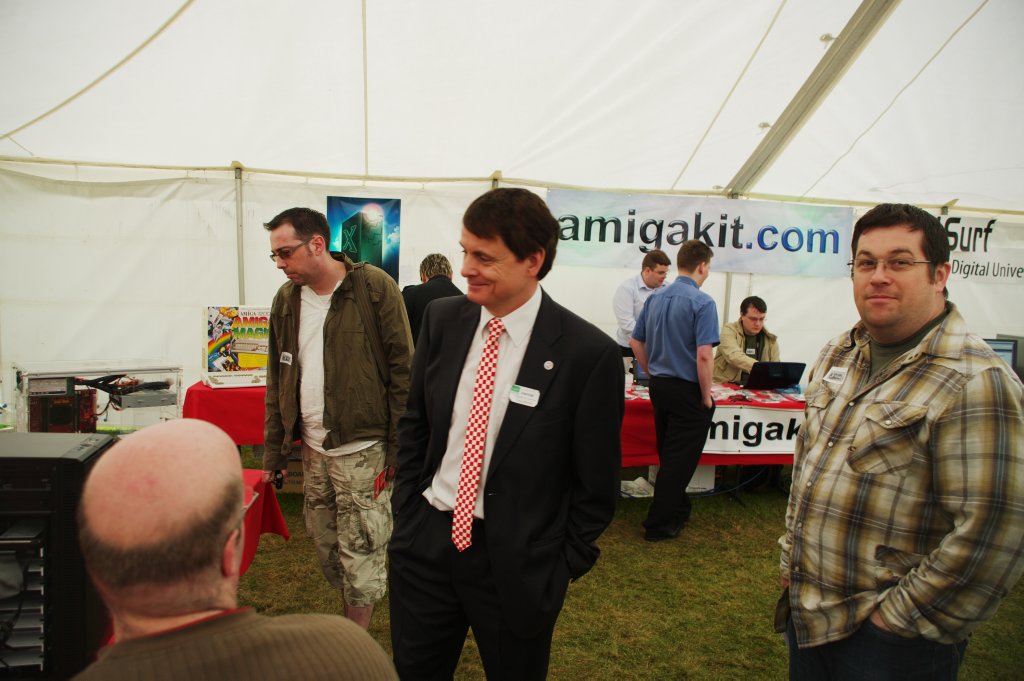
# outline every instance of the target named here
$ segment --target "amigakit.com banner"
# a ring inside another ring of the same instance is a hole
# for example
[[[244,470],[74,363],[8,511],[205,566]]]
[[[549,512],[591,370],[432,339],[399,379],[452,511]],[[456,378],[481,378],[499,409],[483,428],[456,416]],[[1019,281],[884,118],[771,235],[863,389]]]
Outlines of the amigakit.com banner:
[[[690,239],[700,239],[713,248],[712,271],[833,277],[848,277],[853,216],[853,208],[755,201],[640,194],[626,194],[550,189],[547,196],[547,204],[560,225],[558,263],[583,266],[607,266],[638,267],[643,255],[653,249],[662,249],[674,261],[679,245]]]

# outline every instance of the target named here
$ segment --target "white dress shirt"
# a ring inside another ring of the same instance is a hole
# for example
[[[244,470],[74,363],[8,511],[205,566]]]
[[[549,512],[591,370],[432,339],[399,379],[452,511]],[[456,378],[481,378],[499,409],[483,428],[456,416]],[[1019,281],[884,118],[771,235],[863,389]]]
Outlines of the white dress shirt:
[[[541,303],[541,289],[539,285],[533,295],[525,304],[501,318],[506,332],[500,336],[494,388],[484,447],[484,458],[473,517],[484,519],[483,494],[495,442],[508,406],[510,392],[518,375]],[[494,317],[485,308],[481,308],[480,319],[465,360],[458,386],[448,433],[447,448],[430,486],[422,493],[429,503],[440,510],[452,511],[455,506],[466,436],[466,428],[472,404],[474,386],[483,349],[488,333],[487,324]]]
[[[638,317],[647,298],[658,289],[651,288],[646,285],[640,273],[622,282],[613,296],[613,310],[617,323],[616,340],[619,345],[626,348],[630,347],[630,338]]]

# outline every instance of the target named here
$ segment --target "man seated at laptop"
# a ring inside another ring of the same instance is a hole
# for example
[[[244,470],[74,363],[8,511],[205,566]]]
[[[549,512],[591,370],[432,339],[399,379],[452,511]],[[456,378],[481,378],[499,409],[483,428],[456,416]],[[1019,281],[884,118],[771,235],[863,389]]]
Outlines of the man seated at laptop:
[[[738,321],[723,324],[720,336],[721,341],[716,351],[713,376],[713,383],[722,383],[745,384],[755,362],[764,361],[777,362],[780,358],[777,337],[764,328],[767,306],[764,300],[756,296],[749,296],[740,303],[741,315]]]
[[[757,296],[749,296],[740,303],[740,317],[737,321],[724,324],[720,334],[720,344],[716,349],[713,377],[713,383],[729,383],[745,385],[754,363],[764,361],[780,361],[780,356],[777,337],[764,328],[767,306],[764,300]],[[737,468],[738,484],[751,489],[776,480],[781,466],[745,466]]]

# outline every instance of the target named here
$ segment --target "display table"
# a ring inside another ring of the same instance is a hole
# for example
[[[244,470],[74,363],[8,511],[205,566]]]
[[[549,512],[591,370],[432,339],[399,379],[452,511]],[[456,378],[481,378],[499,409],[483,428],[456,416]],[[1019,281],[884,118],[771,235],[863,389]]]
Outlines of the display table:
[[[213,389],[198,381],[187,389],[182,411],[182,417],[204,420],[221,428],[232,438],[236,445],[263,445],[265,387],[241,387]]]
[[[261,535],[265,533],[277,534],[286,540],[290,539],[290,533],[276,497],[273,485],[262,481],[262,471],[258,470],[244,469],[243,474],[245,489],[245,509],[243,551],[240,572],[244,575],[256,554]]]
[[[803,420],[804,401],[769,391],[746,391],[730,385],[715,386],[713,393],[716,409],[700,465],[727,465],[791,464],[796,434]],[[621,433],[622,467],[655,465],[659,463],[652,405],[645,388],[639,386],[626,392],[625,412]]]
[[[804,401],[769,391],[748,391],[727,385],[714,387],[716,412],[700,465],[726,465],[791,464],[796,433],[803,420]],[[207,421],[225,430],[237,445],[263,444],[264,387],[212,389],[199,381],[187,389],[182,416]],[[645,389],[639,386],[626,392],[625,413],[621,431],[622,467],[655,465],[659,463],[653,419],[653,408]]]

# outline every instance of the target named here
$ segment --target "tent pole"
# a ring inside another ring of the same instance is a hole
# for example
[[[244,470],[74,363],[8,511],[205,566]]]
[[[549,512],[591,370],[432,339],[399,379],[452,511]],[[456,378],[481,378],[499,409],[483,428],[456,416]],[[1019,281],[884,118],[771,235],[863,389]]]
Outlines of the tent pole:
[[[242,168],[236,161],[234,164],[236,216],[236,235],[237,257],[238,289],[238,295],[239,305],[245,305],[244,264],[244,248],[242,202]]]
[[[774,163],[785,148],[816,110],[835,85],[843,76],[899,4],[900,0],[862,0],[861,4],[797,93],[767,132],[761,142],[723,191],[725,195],[746,195]]]
[[[726,275],[726,284],[724,302],[724,307],[721,322],[723,325],[728,317],[728,312],[731,308],[731,296],[733,280],[733,273],[729,271]]]

